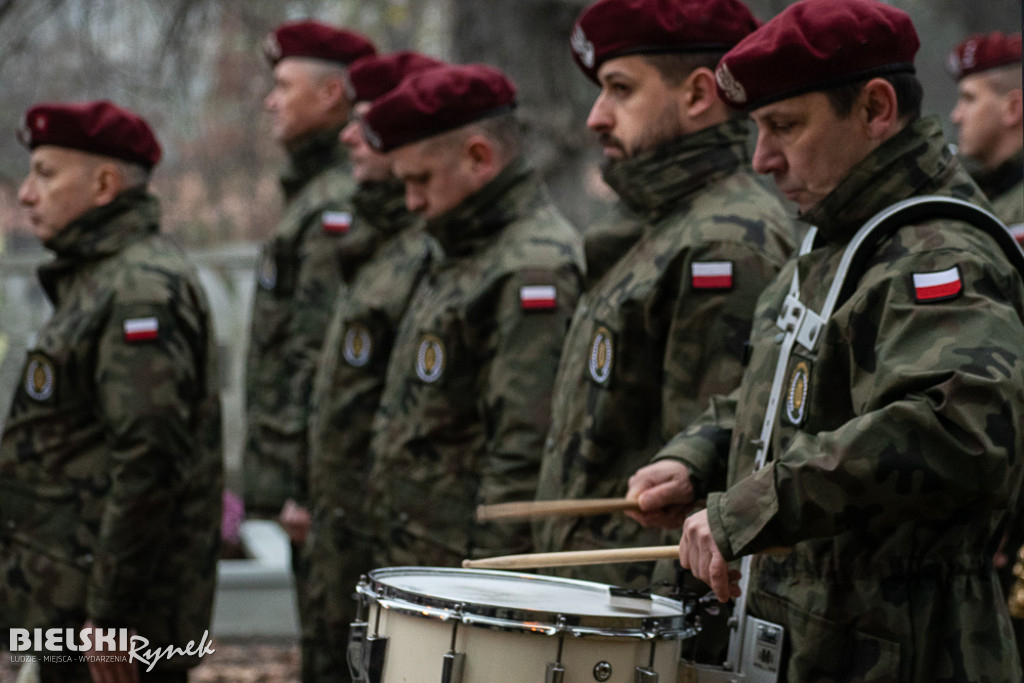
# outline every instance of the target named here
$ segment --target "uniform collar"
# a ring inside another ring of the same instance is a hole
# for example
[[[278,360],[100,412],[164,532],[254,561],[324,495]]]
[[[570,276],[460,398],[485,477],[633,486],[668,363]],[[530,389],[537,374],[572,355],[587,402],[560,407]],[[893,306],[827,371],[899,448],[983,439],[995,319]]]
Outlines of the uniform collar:
[[[339,141],[339,135],[343,126],[336,126],[314,132],[288,148],[288,164],[279,179],[287,200],[291,199],[314,177],[326,167],[347,162],[347,151]]]
[[[523,158],[519,158],[508,165],[485,186],[446,213],[426,222],[426,230],[437,239],[447,255],[461,255],[471,252],[487,241],[498,231],[522,214],[524,204],[529,202],[531,197],[539,196],[540,188],[532,170]]]
[[[885,142],[855,166],[833,191],[808,211],[799,216],[800,220],[818,227],[819,235],[828,241],[847,242],[858,228],[879,211],[894,203],[913,196],[934,192],[949,182],[955,173],[962,171],[962,166],[954,157],[944,138],[940,123],[936,117],[919,118]],[[973,194],[971,186],[964,189],[966,199]]]
[[[399,181],[392,179],[388,181],[361,183],[352,198],[359,227],[339,243],[338,249],[339,261],[343,277],[348,281],[352,279],[358,270],[388,238],[415,223],[417,216],[405,208],[404,185]]]
[[[40,280],[52,300],[56,301],[55,281],[63,274],[71,271],[83,263],[96,260],[121,252],[129,245],[157,232],[160,214],[159,201],[143,187],[125,190],[109,204],[89,210],[47,241],[44,246],[55,253],[57,258],[39,268]]]
[[[749,164],[750,156],[747,145],[750,129],[747,119],[735,118],[668,142],[647,153],[607,164],[603,170],[604,180],[630,209],[652,221],[658,221],[704,187],[735,171],[742,164]]]
[[[361,183],[352,197],[352,201],[358,217],[364,219],[378,235],[386,236],[396,233],[409,226],[417,220],[417,216],[406,209],[405,201],[404,184],[398,180],[393,178],[388,180]]]
[[[972,176],[986,195],[991,199],[998,197],[1009,190],[1024,179],[1024,150],[1018,150],[1017,152],[994,169],[990,170],[979,169],[972,172]]]

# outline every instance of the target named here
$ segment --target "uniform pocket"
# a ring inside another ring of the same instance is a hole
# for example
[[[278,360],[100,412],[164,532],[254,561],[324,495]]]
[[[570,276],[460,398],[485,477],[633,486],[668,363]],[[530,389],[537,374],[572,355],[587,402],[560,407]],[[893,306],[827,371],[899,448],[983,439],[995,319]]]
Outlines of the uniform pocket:
[[[896,642],[857,630],[856,625],[838,623],[802,609],[784,598],[757,593],[751,600],[751,609],[761,618],[784,625],[786,632],[786,665],[784,679],[793,682],[836,683],[894,683],[900,679],[900,645]]]

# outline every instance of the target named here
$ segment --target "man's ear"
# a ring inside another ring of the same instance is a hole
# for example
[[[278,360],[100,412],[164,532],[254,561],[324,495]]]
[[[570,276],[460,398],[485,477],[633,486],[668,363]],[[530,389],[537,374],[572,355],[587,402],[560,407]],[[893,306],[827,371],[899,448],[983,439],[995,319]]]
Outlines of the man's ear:
[[[94,168],[94,191],[93,204],[97,207],[110,204],[124,188],[124,179],[120,169],[112,162],[102,162]]]
[[[898,127],[900,121],[897,96],[891,83],[881,78],[873,78],[865,84],[855,105],[856,109],[855,114],[862,116],[871,137],[877,140],[884,140],[889,136],[894,128]]]
[[[1004,99],[1001,116],[1003,125],[1008,128],[1016,128],[1021,126],[1024,121],[1024,92],[1019,87],[1008,92],[1004,95]]]
[[[464,145],[464,152],[473,172],[479,175],[492,177],[495,173],[495,167],[498,161],[496,151],[491,140],[482,135],[474,134],[467,138]]]
[[[703,67],[698,67],[688,76],[683,85],[683,111],[691,118],[696,118],[702,115],[715,103],[717,96],[714,73],[710,69]]]

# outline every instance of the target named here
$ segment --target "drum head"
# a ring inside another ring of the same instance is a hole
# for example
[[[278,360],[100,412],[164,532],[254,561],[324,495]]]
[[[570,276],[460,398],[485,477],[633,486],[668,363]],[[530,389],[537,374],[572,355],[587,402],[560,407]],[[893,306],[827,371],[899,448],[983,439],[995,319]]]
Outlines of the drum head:
[[[359,591],[381,602],[385,608],[395,608],[436,618],[461,618],[464,622],[553,633],[563,627],[575,634],[634,635],[641,637],[686,637],[685,609],[682,603],[657,595],[637,606],[633,600],[627,609],[613,604],[607,585],[570,579],[502,571],[422,567],[397,567],[372,571],[366,584],[360,586]]]

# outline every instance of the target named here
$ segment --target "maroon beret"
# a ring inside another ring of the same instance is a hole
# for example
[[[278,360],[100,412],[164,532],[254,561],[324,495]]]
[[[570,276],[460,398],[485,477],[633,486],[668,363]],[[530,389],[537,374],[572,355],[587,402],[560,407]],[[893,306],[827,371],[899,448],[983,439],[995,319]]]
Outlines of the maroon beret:
[[[108,101],[97,101],[84,103],[46,103],[33,106],[26,112],[23,125],[19,133],[19,139],[30,149],[45,145],[64,147],[132,162],[151,169],[161,159],[161,148],[152,130],[146,121],[137,115]]]
[[[354,101],[372,101],[392,90],[407,76],[418,71],[444,65],[443,61],[412,51],[402,51],[385,55],[369,56],[360,59],[352,64],[349,69],[350,99]]]
[[[752,110],[773,102],[806,93],[897,72],[914,72],[913,60],[920,42],[910,19],[905,12],[875,0],[800,0],[783,11],[745,39],[723,57],[717,68],[718,90],[726,102],[736,107]]]
[[[347,65],[362,57],[376,54],[376,49],[370,40],[355,32],[338,28],[315,21],[308,20],[283,24],[268,35],[264,48],[265,54],[271,65],[275,65],[281,60],[288,57],[301,57],[314,58]]]
[[[482,64],[445,65],[411,74],[394,89],[374,102],[372,108],[362,117],[367,141],[379,151],[388,151],[459,127],[481,119],[511,111],[515,105],[515,88],[511,81],[498,69]]]
[[[970,75],[998,67],[1013,64],[1021,65],[1022,55],[1022,38],[1021,33],[1006,35],[999,31],[985,35],[974,35],[957,46],[949,56],[947,68],[956,81]]]
[[[637,54],[726,51],[757,28],[760,24],[741,0],[600,0],[583,12],[577,21],[570,39],[574,61],[591,80],[598,82],[597,72],[602,63],[616,57]]]

